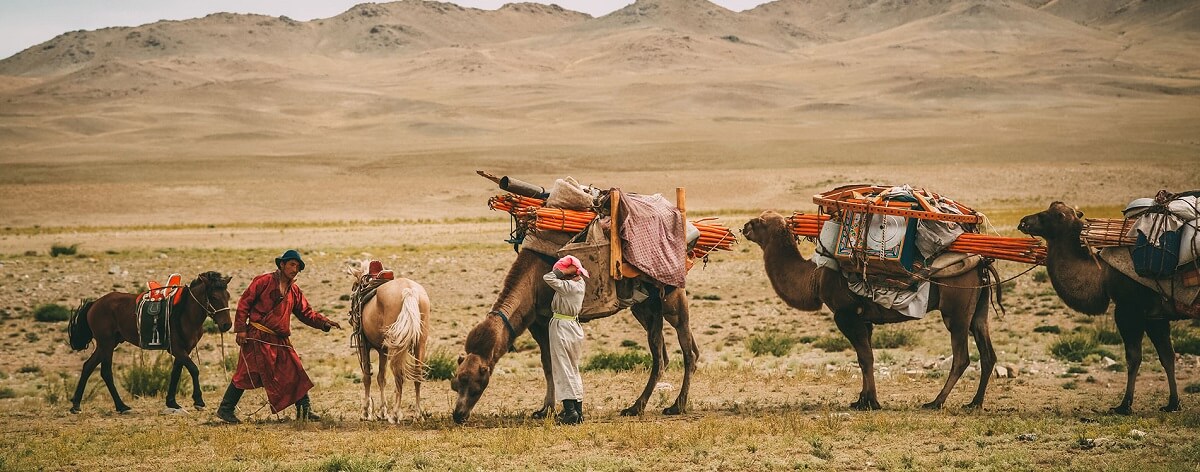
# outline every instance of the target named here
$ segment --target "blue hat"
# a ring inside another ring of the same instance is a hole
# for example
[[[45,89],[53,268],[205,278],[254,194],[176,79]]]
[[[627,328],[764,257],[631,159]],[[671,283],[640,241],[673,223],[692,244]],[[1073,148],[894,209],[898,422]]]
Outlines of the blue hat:
[[[299,262],[299,267],[302,272],[305,268],[305,264],[300,255],[299,252],[293,249],[289,249],[281,256],[275,259],[276,264],[278,269],[281,266],[283,262],[289,260],[295,260]]]

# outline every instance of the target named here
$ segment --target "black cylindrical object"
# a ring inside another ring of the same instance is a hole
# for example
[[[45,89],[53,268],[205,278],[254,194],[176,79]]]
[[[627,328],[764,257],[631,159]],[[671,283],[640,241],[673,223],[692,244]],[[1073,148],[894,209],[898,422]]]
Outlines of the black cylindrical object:
[[[533,198],[543,198],[547,192],[543,187],[505,176],[499,180],[499,187],[503,190],[523,196]]]

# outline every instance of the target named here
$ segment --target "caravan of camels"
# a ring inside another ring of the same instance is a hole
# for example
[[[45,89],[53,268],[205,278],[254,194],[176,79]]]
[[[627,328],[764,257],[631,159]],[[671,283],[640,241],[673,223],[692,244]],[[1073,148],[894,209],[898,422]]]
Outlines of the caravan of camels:
[[[1125,395],[1112,413],[1131,414],[1143,334],[1150,338],[1166,376],[1170,396],[1162,411],[1180,411],[1170,321],[1199,317],[1196,191],[1135,200],[1120,219],[1089,219],[1061,201],[1019,221],[1024,237],[997,235],[983,214],[935,192],[908,186],[848,185],[814,196],[817,213],[766,211],[745,223],[740,235],[760,247],[767,281],[786,306],[809,313],[829,308],[835,326],[855,350],[862,388],[848,408],[867,411],[882,408],[877,391],[872,335],[877,325],[916,321],[936,310],[949,337],[952,357],[943,388],[923,408],[941,409],[971,362],[969,337],[978,348],[979,384],[966,408],[981,408],[998,360],[989,327],[989,312],[1004,309],[1003,285],[1029,270],[1004,280],[995,265],[999,260],[1044,267],[1056,293],[1070,309],[1089,315],[1104,315],[1111,301],[1128,368]],[[689,391],[701,349],[693,335],[686,278],[693,266],[714,252],[730,250],[737,241],[734,231],[711,219],[687,220],[685,192],[679,188],[674,199],[582,185],[570,178],[558,179],[551,188],[480,172],[506,192],[490,199],[490,208],[509,214],[514,228],[509,241],[518,252],[499,287],[495,300],[466,335],[449,385],[457,396],[450,417],[464,424],[492,381],[499,361],[527,330],[537,344],[545,380],[545,397],[531,417],[548,418],[571,387],[562,376],[578,375],[578,352],[563,359],[560,320],[592,322],[628,309],[645,333],[650,359],[645,386],[621,416],[642,416],[669,363],[663,327],[673,326],[682,356],[682,380],[675,401],[661,413],[672,416],[687,412]],[[78,413],[86,382],[98,364],[118,412],[128,411],[113,383],[112,350],[124,341],[144,349],[164,349],[175,357],[166,404],[169,410],[181,410],[174,397],[182,368],[198,386],[198,370],[188,356],[204,332],[199,327],[210,317],[221,331],[243,332],[238,323],[262,330],[254,304],[230,298],[228,277],[207,271],[188,284],[173,281],[138,295],[114,293],[85,303],[71,316],[70,345],[78,351],[97,341],[78,381],[70,412]],[[414,419],[430,414],[421,407],[421,386],[428,372],[427,355],[432,301],[423,285],[385,270],[379,261],[363,260],[345,270],[353,280],[350,311],[351,340],[361,367],[363,393],[362,420],[402,421],[403,383],[413,383]],[[544,277],[560,277],[564,259],[577,261],[580,274],[589,274],[573,314],[564,315],[559,292]],[[570,422],[584,421],[582,396],[562,407],[577,413]],[[393,373],[394,393],[385,392],[389,367]],[[193,389],[196,409],[204,406],[199,389]],[[378,374],[372,372],[371,352],[378,354]],[[303,315],[304,323],[329,329],[316,320]],[[815,247],[807,257],[800,243],[806,241]],[[372,394],[373,379],[380,389],[378,404]]]

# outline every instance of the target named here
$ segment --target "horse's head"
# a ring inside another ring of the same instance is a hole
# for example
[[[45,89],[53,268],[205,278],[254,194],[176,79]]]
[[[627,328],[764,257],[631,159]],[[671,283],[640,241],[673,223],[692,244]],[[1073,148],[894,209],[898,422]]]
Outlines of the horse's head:
[[[221,332],[226,332],[230,330],[233,324],[229,306],[230,296],[227,286],[233,277],[229,276],[223,277],[219,272],[209,271],[201,274],[191,283],[189,289],[201,289],[204,295],[198,296],[193,291],[193,296],[197,297],[197,301],[216,324]]]
[[[458,365],[455,375],[451,381],[451,389],[458,393],[458,398],[453,413],[453,420],[460,425],[468,419],[473,408],[488,385],[492,371],[487,359],[476,353],[461,353],[458,359]]]
[[[767,210],[763,212],[760,216],[749,221],[743,226],[742,233],[745,238],[761,246],[765,243],[769,234],[774,231],[787,230],[787,226],[785,218],[777,212]]]
[[[1018,226],[1018,230],[1028,235],[1054,239],[1058,237],[1077,237],[1083,226],[1082,218],[1084,213],[1061,202],[1056,201],[1051,204],[1047,210],[1023,217]]]

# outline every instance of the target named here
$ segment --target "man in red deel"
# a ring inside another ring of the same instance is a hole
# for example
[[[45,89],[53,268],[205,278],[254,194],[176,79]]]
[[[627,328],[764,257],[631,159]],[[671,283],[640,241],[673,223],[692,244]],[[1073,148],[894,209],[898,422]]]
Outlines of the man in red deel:
[[[319,420],[312,412],[308,391],[313,387],[289,338],[291,332],[290,321],[292,314],[307,325],[327,332],[332,328],[343,329],[339,324],[314,311],[294,280],[306,266],[297,250],[288,250],[275,260],[278,270],[255,277],[239,300],[234,327],[237,343],[241,348],[235,373],[217,411],[217,417],[228,423],[241,423],[234,412],[244,390],[263,387],[266,392],[272,412],[276,413],[293,404],[297,407],[297,420]]]

